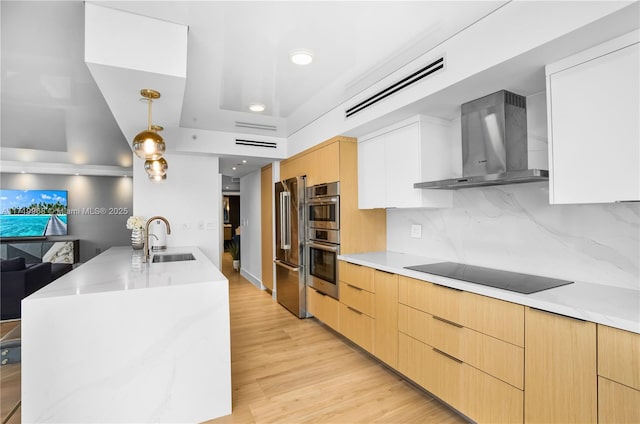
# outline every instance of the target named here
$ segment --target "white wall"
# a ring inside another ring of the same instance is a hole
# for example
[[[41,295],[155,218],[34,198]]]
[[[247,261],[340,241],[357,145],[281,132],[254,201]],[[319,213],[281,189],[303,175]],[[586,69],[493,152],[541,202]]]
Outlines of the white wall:
[[[261,259],[261,172],[259,170],[240,178],[240,212],[241,234],[241,275],[258,287],[263,289],[262,282]]]
[[[218,157],[169,153],[164,156],[169,164],[167,180],[161,183],[153,183],[147,177],[143,167],[143,160],[134,158],[134,177],[133,206],[134,214],[149,218],[154,215],[161,215],[169,220],[172,234],[167,237],[167,246],[198,246],[216,266],[220,268],[220,218],[222,207]]]
[[[538,183],[459,190],[454,193],[454,207],[450,209],[396,209],[387,211],[387,250],[519,272],[628,288],[640,289],[640,204],[549,205],[548,183]],[[422,224],[422,239],[415,239],[410,237],[411,224]]]

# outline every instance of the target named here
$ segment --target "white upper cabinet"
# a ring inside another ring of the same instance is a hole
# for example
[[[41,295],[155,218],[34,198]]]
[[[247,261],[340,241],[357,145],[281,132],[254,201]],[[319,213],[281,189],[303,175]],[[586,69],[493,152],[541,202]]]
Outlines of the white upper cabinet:
[[[414,183],[451,177],[451,124],[447,121],[424,116],[417,116],[360,138],[358,144],[358,205],[360,209],[389,208],[452,207],[452,195],[451,191],[414,189]]]
[[[635,31],[547,66],[547,104],[549,143],[550,185],[550,204],[595,203],[607,203],[619,201],[640,201],[640,31]]]

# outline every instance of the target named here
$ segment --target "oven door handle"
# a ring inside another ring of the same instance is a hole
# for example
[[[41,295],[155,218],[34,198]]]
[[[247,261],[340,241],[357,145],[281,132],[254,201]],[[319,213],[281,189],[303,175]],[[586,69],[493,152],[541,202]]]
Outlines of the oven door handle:
[[[299,272],[300,268],[298,267],[293,267],[287,264],[280,260],[275,260],[274,263],[278,266],[280,266],[289,270],[290,271],[295,272]]]
[[[314,248],[321,250],[332,252],[336,252],[336,254],[339,250],[339,246],[328,245],[315,243],[309,242],[307,245]]]
[[[319,206],[330,205],[334,205],[338,204],[339,200],[336,196],[335,198],[331,198],[330,200],[308,200],[308,204],[311,206]]]

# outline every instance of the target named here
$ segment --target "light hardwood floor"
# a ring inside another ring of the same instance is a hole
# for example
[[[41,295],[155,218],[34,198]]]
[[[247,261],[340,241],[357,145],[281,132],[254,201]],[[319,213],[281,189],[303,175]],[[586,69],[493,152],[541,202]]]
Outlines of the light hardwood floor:
[[[20,363],[14,363],[0,366],[0,415],[2,424],[16,424],[21,422],[20,415],[20,388],[21,368]],[[19,325],[20,320],[13,320],[0,323],[0,338],[2,338],[14,328]]]
[[[225,254],[222,271],[229,278],[230,291],[233,405],[232,415],[209,421],[208,424],[227,423],[465,423],[464,419],[435,399],[408,383],[369,355],[315,319],[300,320],[274,301],[267,292],[258,290],[231,268],[230,258]]]
[[[274,301],[267,292],[259,290],[233,270],[230,254],[224,253],[222,271],[229,278],[230,286],[233,410],[231,415],[207,422],[208,424],[231,423],[337,423],[465,423],[464,419],[435,399],[408,383],[376,360],[339,335],[313,319],[300,320]],[[20,386],[20,366],[16,365],[2,367],[1,403],[3,424],[20,424],[20,408],[6,421],[7,415],[19,400]]]

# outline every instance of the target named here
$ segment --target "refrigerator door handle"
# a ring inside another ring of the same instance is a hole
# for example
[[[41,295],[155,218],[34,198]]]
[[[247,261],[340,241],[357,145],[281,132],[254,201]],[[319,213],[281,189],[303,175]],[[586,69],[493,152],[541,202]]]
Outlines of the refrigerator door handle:
[[[280,248],[283,250],[291,250],[291,232],[290,199],[290,193],[286,191],[280,192],[280,238],[281,244]]]
[[[273,262],[277,265],[287,269],[293,272],[299,272],[300,268],[298,267],[293,267],[286,264],[280,260],[276,260]]]

